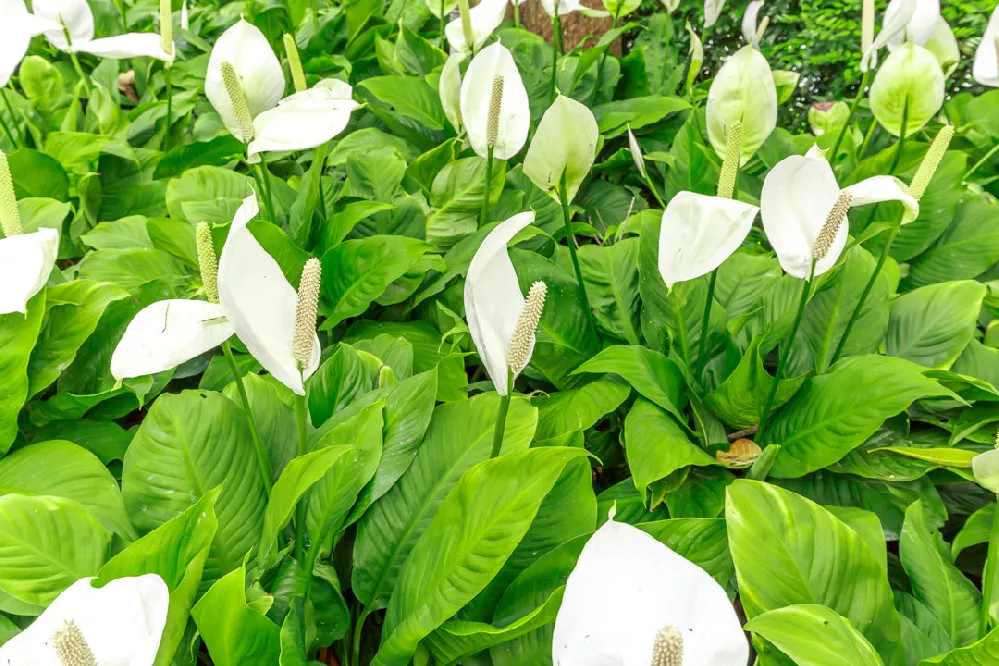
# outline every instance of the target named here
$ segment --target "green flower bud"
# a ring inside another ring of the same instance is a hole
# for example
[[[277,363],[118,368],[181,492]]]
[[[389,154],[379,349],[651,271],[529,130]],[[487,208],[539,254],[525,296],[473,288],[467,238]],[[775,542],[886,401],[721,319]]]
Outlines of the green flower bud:
[[[936,58],[945,76],[949,77],[958,67],[961,57],[959,45],[948,23],[941,19],[937,24],[936,30],[925,46]]]
[[[777,115],[777,94],[773,74],[764,56],[758,51],[747,45],[728,59],[718,72],[710,88],[706,108],[706,120],[710,142],[718,155],[723,158],[726,152],[728,128],[740,121],[742,127],[741,163],[745,164],[776,127]]]
[[[700,72],[704,58],[702,41],[693,29],[688,21],[685,25],[690,37],[689,64],[685,87],[689,95],[691,89],[696,78]]]
[[[777,92],[778,104],[782,104],[790,98],[797,87],[801,78],[801,73],[785,70],[776,70],[772,72]]]
[[[888,132],[895,136],[901,135],[903,118],[906,117],[906,136],[912,135],[923,127],[940,109],[944,101],[945,87],[945,77],[935,56],[923,47],[908,42],[892,52],[877,72],[869,94],[871,108],[876,119]]]
[[[815,136],[821,136],[827,134],[837,134],[849,117],[849,107],[845,102],[838,101],[834,102],[825,102],[813,103],[808,112],[808,121]]]

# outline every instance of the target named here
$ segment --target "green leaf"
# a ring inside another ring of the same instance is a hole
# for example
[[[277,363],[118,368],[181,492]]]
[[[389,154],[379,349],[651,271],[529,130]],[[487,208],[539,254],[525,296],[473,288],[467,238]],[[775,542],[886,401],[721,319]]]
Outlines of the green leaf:
[[[49,386],[74,361],[78,349],[97,327],[99,320],[110,303],[129,297],[129,292],[114,284],[92,282],[80,280],[53,286],[47,290],[47,321],[39,336],[28,365],[29,385],[29,396],[34,396]]]
[[[46,495],[74,500],[86,507],[95,515],[105,528],[131,541],[137,537],[127,517],[119,487],[111,473],[93,454],[74,444],[64,441],[48,441],[27,446],[0,460],[0,495],[14,493],[33,496]]]
[[[446,120],[437,92],[421,77],[407,76],[378,76],[367,78],[358,85],[376,99],[392,106],[396,113],[414,121],[427,129],[440,130],[444,128]]]
[[[486,160],[476,156],[457,160],[444,166],[434,178],[431,190],[430,203],[433,209],[427,220],[427,239],[439,247],[449,248],[462,238],[476,231],[483,198],[486,193],[485,178]],[[499,198],[504,186],[505,166],[504,161],[495,161],[487,195],[493,205]]]
[[[7,452],[18,433],[17,417],[28,396],[29,388],[29,379],[27,373],[31,353],[41,329],[46,300],[46,290],[44,289],[27,302],[26,314],[14,313],[0,315],[0,454]]]
[[[233,136],[227,134],[214,137],[208,141],[200,141],[175,147],[165,154],[158,162],[153,176],[155,180],[166,180],[183,175],[186,171],[202,166],[222,167],[233,160],[241,157],[245,151],[245,145]]]
[[[938,466],[971,469],[973,457],[978,454],[974,451],[956,448],[947,448],[891,446],[871,450],[896,453],[905,456],[933,463]]]
[[[920,666],[990,666],[999,660],[999,627],[972,645],[949,652],[920,662]]]
[[[9,494],[0,497],[0,590],[21,602],[39,606],[47,606],[65,589],[79,579],[96,574],[103,561],[111,535],[88,509],[73,500],[58,497]]]
[[[891,248],[891,256],[897,261],[902,262],[915,258],[929,248],[952,223],[959,205],[966,189],[962,184],[969,166],[968,155],[962,151],[952,150],[945,153],[920,202],[918,219],[902,226]],[[868,174],[861,175],[860,179],[884,172],[879,170]],[[869,249],[875,252],[880,251],[880,245]],[[912,182],[906,178],[906,182]]]
[[[746,624],[746,629],[761,636],[775,645],[801,666],[883,666],[883,661],[865,637],[859,633],[848,620],[826,606],[811,604],[796,604],[772,610],[757,616]]]
[[[682,373],[671,359],[655,351],[639,345],[614,345],[605,348],[574,370],[572,374],[591,373],[604,373],[615,374],[621,377],[627,382],[641,395],[678,418],[682,418],[680,411],[684,381]]]
[[[163,280],[177,285],[188,282],[193,273],[191,269],[166,252],[153,248],[130,248],[128,249],[111,249],[88,253],[77,266],[80,276],[85,279],[100,282],[116,283],[120,287],[133,291],[143,285],[159,280]]]
[[[690,108],[690,104],[686,100],[676,97],[653,96],[637,97],[612,102],[598,106],[592,111],[598,122],[600,133],[609,139],[615,136],[625,133],[630,125],[631,129],[636,130],[659,121],[670,114]]]
[[[353,557],[352,586],[358,599],[371,610],[384,605],[398,579],[404,563],[451,490],[468,469],[489,457],[500,400],[498,394],[488,393],[460,402],[447,403],[435,409],[426,434],[412,465],[392,488],[372,506],[359,522]],[[526,449],[534,435],[537,422],[537,410],[520,397],[512,399],[507,417],[502,452],[514,452]]]
[[[769,611],[795,604],[818,604],[827,606],[850,621],[890,664],[896,663],[892,656],[899,648],[900,621],[892,602],[892,594],[885,571],[861,536],[826,510],[810,501],[787,491],[756,481],[736,480],[727,489],[726,516],[730,546],[744,609],[750,619]]]
[[[639,238],[628,238],[612,245],[585,245],[579,248],[579,261],[589,299],[600,329],[614,337],[625,341],[631,345],[639,345],[639,313],[640,309],[638,264]]]
[[[275,478],[280,475],[286,464],[297,455],[297,430],[294,411],[281,397],[291,395],[290,390],[274,380],[269,380],[250,371],[242,377],[252,415],[262,442],[270,454],[271,465]],[[242,405],[234,382],[230,382],[223,390],[223,394],[242,409]],[[230,372],[226,363],[226,372]],[[246,356],[250,361],[252,357]]]
[[[782,447],[770,475],[779,478],[794,478],[822,468],[840,459],[867,439],[889,418],[905,410],[917,399],[950,394],[941,385],[923,375],[918,366],[906,360],[879,356],[860,356],[843,359],[829,373],[808,379],[799,391],[779,413],[766,430],[762,444],[778,443]],[[864,386],[864,391],[858,391],[857,386]]]
[[[907,510],[899,544],[899,552],[902,564],[910,580],[915,598],[925,604],[945,628],[951,640],[951,647],[964,647],[978,639],[978,614],[981,595],[975,587],[951,561],[949,549],[936,529],[929,524],[921,500],[911,504]]]
[[[371,379],[366,367],[355,350],[349,345],[341,344],[331,356],[324,361],[320,367],[307,381],[307,390],[311,423],[321,425],[336,413],[373,388]]]
[[[395,208],[392,204],[363,200],[347,204],[343,210],[330,216],[322,228],[321,232],[322,236],[319,246],[319,251],[323,254],[327,250],[337,245],[354,229],[357,224],[375,214],[384,211]]]
[[[221,225],[230,223],[242,202],[252,191],[250,178],[230,170],[214,166],[202,166],[186,171],[180,176],[169,181],[166,192],[166,205],[171,218],[195,223],[203,221]]]
[[[44,197],[66,202],[69,198],[69,177],[57,160],[36,150],[22,148],[11,153],[8,159],[17,198],[32,197]]]
[[[992,267],[999,259],[999,206],[987,197],[976,197],[963,202],[958,208],[950,225],[929,249],[912,260],[907,282],[916,287],[933,283],[974,278]]]
[[[365,408],[352,418],[345,421],[327,433],[316,446],[340,449],[343,453],[310,490],[307,500],[308,511],[307,518],[308,531],[314,548],[326,548],[326,544],[341,530],[360,492],[371,479],[379,465],[382,453],[383,401],[379,401]],[[325,450],[321,448],[314,452]]]
[[[169,666],[184,635],[189,613],[202,578],[203,568],[218,526],[214,508],[220,490],[216,487],[178,517],[172,519],[135,542],[109,560],[98,572],[95,583],[101,585],[118,578],[155,573],[162,577],[170,591],[170,601],[166,623],[154,666]]]
[[[178,394],[166,394],[157,399],[141,424],[125,456],[122,477],[122,485],[125,505],[134,524],[141,533],[155,528],[182,513],[210,490],[221,484],[222,488],[216,507],[219,528],[206,568],[205,579],[214,580],[238,566],[260,536],[266,504],[266,497],[253,445],[244,416],[235,404],[219,394],[205,391],[185,391]]]
[[[653,482],[664,479],[675,471],[691,466],[711,466],[717,464],[714,458],[689,440],[683,428],[668,414],[648,401],[637,399],[624,422],[624,438],[629,467],[635,484],[645,503],[648,489]],[[652,499],[653,506],[659,501]]]
[[[610,379],[599,379],[576,389],[565,390],[533,398],[532,403],[539,411],[538,426],[536,436],[538,440],[548,439],[570,432],[587,430],[595,425],[599,420],[619,407],[630,396],[630,388],[621,382]]]
[[[727,586],[734,573],[734,568],[729,549],[725,520],[710,518],[674,518],[672,519],[638,523],[636,526],[706,571],[723,586]]]
[[[247,664],[278,664],[281,649],[279,627],[247,602],[245,586],[245,566],[241,566],[216,582],[192,609],[191,613],[215,666],[243,666]]]
[[[949,369],[972,339],[986,289],[985,285],[974,281],[967,280],[928,285],[902,295],[892,303],[889,325],[884,343],[886,355],[905,358],[930,368]]]
[[[373,666],[405,666],[415,652],[417,644],[477,594],[500,568],[529,527],[544,497],[551,489],[569,460],[586,454],[584,449],[547,447],[509,454],[481,463],[466,473],[438,509],[433,520],[408,558],[387,611],[382,644],[373,661]]]
[[[289,522],[301,497],[347,452],[347,447],[331,446],[322,448],[292,459],[272,487],[270,497],[264,514],[257,556],[257,566],[263,571],[270,569],[276,562],[275,554],[278,549],[278,534]]]
[[[349,317],[360,315],[396,280],[404,275],[432,246],[420,240],[401,236],[378,235],[366,238],[346,241],[330,249],[322,258],[323,283],[322,294],[322,311],[326,320],[321,328],[329,329]]]

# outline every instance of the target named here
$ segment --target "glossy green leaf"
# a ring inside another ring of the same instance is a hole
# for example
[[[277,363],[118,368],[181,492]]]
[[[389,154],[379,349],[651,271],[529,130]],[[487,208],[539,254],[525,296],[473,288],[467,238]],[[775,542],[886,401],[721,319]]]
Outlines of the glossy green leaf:
[[[605,348],[574,370],[572,374],[589,373],[604,373],[615,374],[621,377],[627,382],[641,395],[679,418],[684,382],[682,373],[671,359],[655,351],[639,345],[616,345]]]
[[[7,453],[18,432],[17,417],[28,396],[29,388],[29,380],[27,372],[31,352],[35,344],[42,325],[45,308],[46,293],[44,289],[27,303],[27,314],[13,313],[0,316],[0,453]]]
[[[191,614],[203,639],[214,664],[218,666],[241,666],[247,664],[275,664],[279,662],[280,648],[280,628],[255,608],[248,605],[244,580],[246,575],[245,567],[240,566],[217,581],[192,609]]]
[[[892,303],[889,325],[884,344],[886,353],[891,356],[901,357],[930,368],[947,369],[951,367],[974,336],[974,331],[986,290],[983,284],[968,280],[928,285],[902,295]]]
[[[801,666],[883,666],[882,659],[864,636],[857,631],[848,620],[826,606],[811,604],[797,604],[771,610],[755,617],[747,623],[746,629],[767,639]]]

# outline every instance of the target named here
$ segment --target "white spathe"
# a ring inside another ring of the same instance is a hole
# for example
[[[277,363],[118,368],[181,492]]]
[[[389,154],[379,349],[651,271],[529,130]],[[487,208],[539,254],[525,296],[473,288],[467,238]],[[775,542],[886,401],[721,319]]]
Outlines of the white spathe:
[[[888,50],[893,50],[903,44],[907,40],[923,46],[931,39],[941,18],[939,0],[915,0],[910,15],[908,6],[913,0],[891,0],[885,12],[883,25],[901,23],[895,16],[904,17],[908,16],[908,20],[904,22],[904,29],[891,34],[887,42]]]
[[[677,194],[667,205],[663,214],[659,242],[658,268],[667,286],[672,287],[675,283],[691,280],[711,272],[736,251],[749,233],[759,208],[738,200],[683,191]]]
[[[719,157],[724,158],[727,148],[728,129],[737,121],[741,123],[741,164],[745,164],[775,129],[777,121],[777,91],[773,74],[767,61],[760,51],[747,44],[728,58],[719,70],[711,84],[705,109],[705,117],[710,143]]]
[[[704,0],[704,28],[712,27],[716,22],[721,13],[725,3],[725,0]]]
[[[466,128],[471,146],[480,157],[486,158],[488,154],[487,134],[494,78],[502,77],[503,83],[497,135],[493,152],[496,159],[508,160],[522,149],[526,141],[530,127],[529,97],[511,53],[501,43],[497,42],[479,52],[470,63],[460,89],[460,112]]]
[[[312,88],[293,94],[279,102],[278,106],[261,113],[254,118],[255,139],[247,146],[247,162],[254,163],[261,161],[258,154],[269,151],[287,151],[311,149],[328,141],[341,133],[349,123],[352,111],[359,106],[352,98],[352,89],[350,85],[337,79],[324,79]]]
[[[45,286],[57,258],[59,243],[59,233],[56,229],[42,228],[32,233],[18,234],[5,238],[0,238],[0,315],[17,312],[25,314],[27,302]]]
[[[563,16],[570,13],[577,11],[587,16],[596,18],[609,16],[609,12],[589,8],[583,5],[581,0],[541,0],[542,7],[549,16],[554,17],[557,6],[559,16]]]
[[[469,14],[473,38],[471,45],[467,42],[460,17],[452,21],[445,26],[445,35],[452,51],[468,54],[478,51],[504,19],[508,0],[483,0],[478,4],[470,9]]]
[[[218,280],[219,301],[236,334],[256,360],[280,382],[299,395],[305,395],[303,380],[311,375],[318,368],[320,360],[320,344],[317,334],[314,339],[312,357],[307,367],[300,371],[293,350],[297,297],[296,289],[285,278],[278,263],[264,249],[248,229],[248,223],[259,212],[256,197],[252,195],[245,199],[236,213],[219,261]]]
[[[53,45],[64,51],[85,52],[101,57],[116,59],[140,57],[150,57],[163,61],[172,62],[174,58],[173,48],[169,54],[163,50],[161,36],[157,33],[131,33],[94,39],[94,16],[86,0],[33,0],[34,13],[47,21],[47,27],[40,30]],[[67,41],[62,26],[69,34],[71,43]]]
[[[588,107],[569,97],[558,95],[552,104],[542,116],[523,162],[523,172],[538,188],[560,202],[561,179],[565,174],[567,197],[570,203],[577,193],[582,182],[592,167],[599,138],[599,128],[593,113]]]
[[[154,573],[141,576],[117,579],[98,589],[91,585],[92,578],[80,579],[60,594],[30,626],[0,647],[0,664],[15,664],[19,666],[57,666],[61,663],[52,645],[52,636],[69,622],[75,623],[91,650],[98,666],[152,666],[158,650],[169,607],[169,589],[161,577]]]
[[[693,666],[743,666],[748,663],[749,646],[738,617],[723,588],[705,571],[644,532],[630,525],[614,521],[612,516],[588,541],[568,579],[561,607],[556,618],[552,646],[553,666],[651,666],[656,633],[667,627],[674,627],[683,636],[683,663]]]
[[[469,330],[477,351],[497,392],[504,397],[509,390],[507,383],[507,363],[510,341],[526,300],[520,290],[516,273],[508,253],[507,245],[515,235],[534,221],[535,212],[523,212],[499,223],[485,238],[470,262],[464,289],[464,305]],[[518,375],[521,368],[514,375],[514,379]]]
[[[629,125],[628,128],[628,135],[629,151],[635,164],[643,178],[647,178],[647,173],[644,161],[644,157],[640,146]]]
[[[280,63],[266,38],[258,28],[241,19],[238,23],[227,29],[217,40],[211,52],[206,74],[205,89],[207,97],[229,131],[235,136],[240,136],[237,119],[222,79],[222,62],[230,62],[243,88],[251,115],[254,117],[276,106],[283,97],[286,83]]]
[[[793,155],[780,161],[765,177],[761,195],[761,212],[764,230],[783,269],[795,278],[807,279],[811,271],[814,244],[828,216],[839,196],[840,190],[832,169],[827,161],[820,156],[811,154],[803,156]],[[919,205],[900,181],[892,176],[874,176],[843,189],[851,193],[851,208],[886,201],[899,201],[905,208],[902,223],[912,222],[918,215]],[[848,237],[848,223],[844,219],[826,256],[816,262],[815,276],[821,275],[834,266],[846,244]]]
[[[129,324],[111,359],[111,373],[116,380],[144,376],[171,369],[216,347],[231,337],[234,331],[221,305],[202,301],[183,299],[171,299],[154,303],[140,311]]]
[[[759,49],[757,36],[758,28],[758,15],[760,10],[764,4],[764,0],[752,0],[749,4],[743,15],[741,25],[741,31],[745,42]]]
[[[972,469],[976,482],[984,488],[994,493],[999,493],[999,449],[993,449],[972,457]]]
[[[59,28],[58,24],[30,13],[26,9],[23,0],[0,0],[0,15],[3,19],[0,23],[0,87],[7,85],[14,71],[24,57],[32,38],[46,31]]]
[[[463,124],[461,114],[461,90],[462,82],[460,66],[467,56],[463,53],[457,52],[449,56],[442,69],[438,85],[441,104],[446,117],[460,137]]]
[[[992,87],[999,87],[999,44],[997,40],[999,36],[999,5],[997,5],[990,18],[982,39],[976,50],[973,66],[973,77],[979,84]]]

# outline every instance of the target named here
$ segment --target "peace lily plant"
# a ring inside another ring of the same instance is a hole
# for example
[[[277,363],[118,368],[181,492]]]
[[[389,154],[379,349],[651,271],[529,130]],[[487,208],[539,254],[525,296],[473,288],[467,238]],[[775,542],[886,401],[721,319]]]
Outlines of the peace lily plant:
[[[116,579],[99,588],[92,587],[92,578],[81,578],[66,589],[23,631],[0,646],[0,663],[26,666],[152,666],[156,658],[167,617],[170,600],[169,591],[163,579],[154,573],[141,576]]]
[[[556,618],[552,643],[552,661],[555,666],[582,666],[586,664],[619,664],[623,666],[682,666],[687,663],[702,666],[741,666],[749,661],[749,646],[737,615],[723,587],[705,571],[645,532],[626,523],[615,521],[613,509],[608,519],[586,543],[567,581],[561,606]]]

